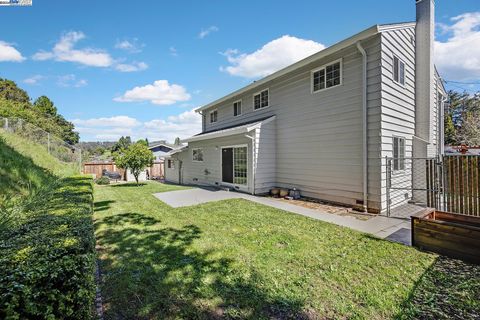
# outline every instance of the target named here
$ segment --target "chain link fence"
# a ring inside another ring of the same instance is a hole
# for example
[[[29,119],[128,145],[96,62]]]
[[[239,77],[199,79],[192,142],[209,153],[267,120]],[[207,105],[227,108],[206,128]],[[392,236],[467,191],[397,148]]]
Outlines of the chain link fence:
[[[82,164],[82,151],[81,149],[69,144],[58,137],[20,118],[6,118],[0,117],[0,132],[12,133],[21,137],[29,140],[37,144],[43,145],[47,149],[48,153],[62,162],[71,164],[78,166],[79,172]]]

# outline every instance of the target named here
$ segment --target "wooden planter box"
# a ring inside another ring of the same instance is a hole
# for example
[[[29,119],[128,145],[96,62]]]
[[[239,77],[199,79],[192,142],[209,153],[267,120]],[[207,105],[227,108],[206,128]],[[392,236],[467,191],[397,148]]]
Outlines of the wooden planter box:
[[[480,217],[469,216],[428,209],[420,213],[411,217],[412,229],[412,245],[419,248],[455,258],[475,263],[480,264]]]

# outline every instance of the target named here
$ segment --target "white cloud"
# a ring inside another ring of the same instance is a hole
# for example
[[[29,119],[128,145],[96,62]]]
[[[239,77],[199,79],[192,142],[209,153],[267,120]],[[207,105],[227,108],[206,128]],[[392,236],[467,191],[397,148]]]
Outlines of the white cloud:
[[[22,56],[22,55],[12,44],[2,41],[0,41],[0,62],[20,62],[24,60],[26,59]]]
[[[61,87],[75,87],[77,88],[86,86],[88,83],[88,81],[84,79],[77,79],[77,77],[73,74],[66,74],[68,75],[58,76],[57,81],[57,85]]]
[[[443,34],[448,34],[446,42],[435,41],[435,62],[441,75],[448,80],[461,80],[478,79],[480,75],[480,12],[471,12],[462,14],[451,19],[452,25],[441,24],[440,27]]]
[[[115,48],[119,49],[124,50],[131,53],[137,53],[141,52],[145,44],[139,43],[138,38],[134,38],[130,40],[125,40],[119,41],[115,44]]]
[[[135,102],[148,101],[153,104],[162,105],[169,105],[183,101],[188,101],[191,97],[190,95],[183,86],[175,84],[171,84],[171,86],[167,80],[158,80],[153,83],[143,86],[137,86],[130,90],[128,90],[121,96],[114,98],[114,101],[121,102]]]
[[[250,54],[240,54],[238,50],[234,49],[230,49],[221,54],[226,56],[230,66],[220,68],[220,70],[235,76],[239,76],[249,78],[253,78],[266,76],[304,58],[324,49],[324,45],[311,40],[307,40],[286,35],[277,39],[270,41],[261,48]]]
[[[77,119],[70,120],[76,125],[76,130],[81,134],[82,140],[116,140],[122,136],[130,136],[135,140],[147,137],[150,141],[157,140],[165,140],[173,142],[176,137],[185,138],[194,135],[201,131],[201,116],[192,110],[174,116],[170,116],[163,119],[156,119],[145,122],[142,122],[134,118],[127,116],[115,116],[107,118]]]
[[[198,36],[201,39],[203,39],[211,33],[213,32],[217,32],[219,29],[219,28],[215,26],[211,26],[205,29],[202,29]]]
[[[77,63],[88,66],[99,67],[110,67],[114,62],[113,58],[105,50],[89,48],[77,49],[74,48],[77,42],[85,38],[85,34],[81,32],[71,31],[72,32],[65,33],[55,45],[52,51],[40,51],[33,55],[33,60],[46,60],[53,59],[57,61],[64,61]]]
[[[39,81],[43,80],[45,77],[41,75],[35,75],[33,76],[32,76],[23,80],[24,83],[32,85],[35,85],[39,83]]]
[[[123,116],[115,116],[107,118],[107,117],[87,119],[88,120],[77,119],[73,119],[72,122],[76,125],[87,127],[117,127],[132,128],[140,125],[141,123],[137,119],[126,116]]]
[[[115,66],[115,69],[121,72],[134,72],[146,70],[148,67],[148,65],[146,63],[142,62],[134,62],[129,64],[127,63],[120,63]]]
[[[172,47],[169,48],[170,55],[174,56],[174,57],[178,56],[178,53],[176,48],[172,46]]]

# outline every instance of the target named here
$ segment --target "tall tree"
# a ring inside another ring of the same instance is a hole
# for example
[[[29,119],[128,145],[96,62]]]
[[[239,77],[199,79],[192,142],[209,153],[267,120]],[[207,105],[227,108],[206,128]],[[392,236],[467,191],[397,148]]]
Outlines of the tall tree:
[[[178,137],[176,137],[174,143],[175,146],[180,146],[181,144],[181,139]]]
[[[5,79],[0,78],[0,98],[6,99],[7,100],[19,102],[24,103],[28,103],[30,102],[30,98],[25,90],[19,88],[15,82],[11,80]]]
[[[33,104],[34,108],[35,108],[42,113],[48,116],[54,117],[57,116],[57,109],[54,105],[54,104],[48,97],[44,96],[41,96],[35,100]]]

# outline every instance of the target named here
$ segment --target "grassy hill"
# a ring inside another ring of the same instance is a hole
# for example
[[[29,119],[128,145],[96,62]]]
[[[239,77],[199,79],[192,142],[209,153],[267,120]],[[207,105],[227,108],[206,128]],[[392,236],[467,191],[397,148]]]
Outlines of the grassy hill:
[[[59,178],[69,176],[77,173],[75,165],[63,163],[49,154],[46,148],[31,141],[13,134],[0,131],[0,195],[3,195],[0,199],[0,205],[8,199],[25,197],[39,189],[54,182]]]

